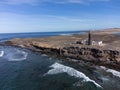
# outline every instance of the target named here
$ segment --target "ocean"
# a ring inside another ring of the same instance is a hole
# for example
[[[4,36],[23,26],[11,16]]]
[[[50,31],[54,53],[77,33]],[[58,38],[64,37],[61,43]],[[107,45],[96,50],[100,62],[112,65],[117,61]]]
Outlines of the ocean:
[[[16,38],[27,38],[34,37],[32,38],[40,37],[44,37],[48,36],[46,37],[53,36],[64,35],[68,35],[75,34],[84,33],[88,31],[66,31],[64,32],[35,32],[31,33],[33,32],[29,33],[0,33],[0,42],[11,39]]]
[[[102,66],[97,66],[89,64],[82,62],[77,64],[69,62],[65,60],[60,59],[59,57],[42,54],[37,52],[33,52],[29,50],[10,46],[0,46],[0,90],[120,90],[120,72],[110,69],[106,68]],[[73,32],[54,32],[34,33],[14,33],[8,34],[10,33],[4,34],[0,34],[0,42],[1,42],[14,38],[20,38],[39,37],[57,36],[60,35],[69,35],[81,33],[85,33],[86,32],[75,31]]]

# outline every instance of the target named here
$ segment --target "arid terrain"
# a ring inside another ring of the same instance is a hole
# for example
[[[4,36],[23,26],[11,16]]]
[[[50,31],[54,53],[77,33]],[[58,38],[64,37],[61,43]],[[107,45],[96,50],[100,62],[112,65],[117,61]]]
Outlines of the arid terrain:
[[[41,38],[28,38],[20,39],[22,38],[17,38],[4,42],[5,45],[10,45],[17,46],[30,49],[34,51],[38,51],[44,53],[51,53],[58,54],[58,55],[63,57],[75,59],[82,60],[89,62],[92,62],[96,64],[106,66],[110,68],[113,68],[120,71],[120,35],[114,34],[116,33],[120,33],[120,29],[107,29],[109,30],[92,31],[91,34],[92,40],[97,41],[101,41],[104,43],[101,45],[87,45],[77,44],[76,42],[87,39],[88,38],[88,34],[77,34],[66,36],[56,36]]]

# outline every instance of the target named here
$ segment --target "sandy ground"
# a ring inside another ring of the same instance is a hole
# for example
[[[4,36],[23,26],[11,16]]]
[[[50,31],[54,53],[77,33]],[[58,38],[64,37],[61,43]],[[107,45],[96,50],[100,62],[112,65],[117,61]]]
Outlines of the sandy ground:
[[[56,36],[41,38],[28,38],[22,39],[18,38],[10,40],[13,44],[19,45],[23,45],[28,46],[31,44],[36,44],[42,47],[55,48],[61,48],[71,46],[87,46],[85,45],[76,44],[77,41],[79,41],[83,40],[88,39],[88,35],[87,33],[85,34],[76,34],[68,36]],[[113,33],[119,33],[120,31],[120,29],[111,29],[113,30],[109,29],[111,30],[106,30],[96,31],[91,32],[92,40],[97,41],[103,41],[103,44],[99,46],[97,45],[93,45],[88,47],[94,47],[106,49],[120,50],[120,35],[116,35]]]

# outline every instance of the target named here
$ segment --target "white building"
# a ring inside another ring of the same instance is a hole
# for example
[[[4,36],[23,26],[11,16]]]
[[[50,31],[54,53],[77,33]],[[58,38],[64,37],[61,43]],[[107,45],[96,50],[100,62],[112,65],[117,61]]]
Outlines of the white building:
[[[92,41],[92,45],[102,45],[104,43],[101,41]]]
[[[92,41],[92,45],[102,45],[104,43],[101,41]],[[82,39],[81,44],[86,45],[88,45],[88,40],[83,40]]]
[[[104,43],[101,41],[92,41],[91,32],[92,31],[89,31],[88,36],[88,38],[81,41],[77,42],[78,44],[89,45],[102,45]]]

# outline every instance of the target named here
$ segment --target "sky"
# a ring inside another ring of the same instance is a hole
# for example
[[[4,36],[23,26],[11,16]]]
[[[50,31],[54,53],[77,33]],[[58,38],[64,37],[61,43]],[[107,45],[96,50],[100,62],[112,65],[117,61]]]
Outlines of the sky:
[[[41,32],[60,31],[66,31],[83,30],[87,30],[91,29],[92,30],[108,28],[119,28],[120,26],[120,0],[0,0],[0,33],[6,33],[25,32]]]

